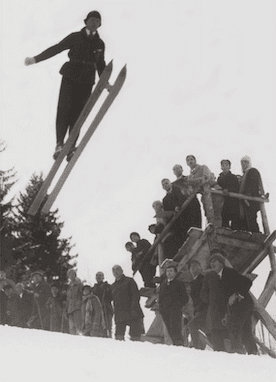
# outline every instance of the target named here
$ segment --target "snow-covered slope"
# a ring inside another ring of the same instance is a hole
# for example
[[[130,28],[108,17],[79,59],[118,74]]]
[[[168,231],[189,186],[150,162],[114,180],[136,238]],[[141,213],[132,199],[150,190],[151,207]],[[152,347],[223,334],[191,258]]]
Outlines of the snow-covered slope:
[[[253,356],[219,353],[162,345],[154,345],[149,343],[119,342],[112,339],[102,339],[77,336],[33,330],[0,326],[1,349],[0,347],[1,365],[0,382],[22,382],[33,381],[46,382],[69,381],[92,382],[96,381],[105,382],[123,381],[156,382],[189,381],[236,382],[240,381],[261,382],[276,381],[276,361],[266,356]]]

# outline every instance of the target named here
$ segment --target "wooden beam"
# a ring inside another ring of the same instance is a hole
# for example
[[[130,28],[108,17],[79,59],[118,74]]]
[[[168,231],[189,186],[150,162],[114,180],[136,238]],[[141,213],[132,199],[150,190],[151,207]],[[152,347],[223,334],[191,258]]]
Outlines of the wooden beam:
[[[268,225],[268,220],[265,208],[263,204],[260,204],[260,208],[262,219],[264,232],[269,235],[270,234],[269,223]],[[271,265],[271,269],[275,272],[276,272],[276,263],[274,249],[271,242],[271,245],[269,249],[269,256]]]
[[[254,302],[254,315],[256,316],[257,320],[260,319],[263,323],[269,332],[273,337],[276,341],[276,323],[273,319],[265,309],[258,301],[251,292],[250,294]]]
[[[266,307],[268,304],[275,291],[276,285],[276,273],[270,272],[269,276],[263,291],[258,299],[258,302],[264,307]]]
[[[207,240],[208,236],[212,231],[213,233],[214,228],[212,224],[208,224],[201,236],[194,245],[189,253],[181,259],[177,266],[178,272],[197,254],[201,247],[203,243]]]
[[[256,267],[266,256],[269,252],[272,244],[276,238],[276,231],[273,231],[265,240],[263,244],[264,246],[263,248],[250,264],[243,269],[242,268],[242,272],[243,274],[252,272]]]
[[[266,197],[255,197],[238,193],[230,192],[226,194],[223,193],[223,191],[214,189],[211,188],[211,193],[220,195],[225,196],[229,196],[235,198],[246,200],[259,202],[261,203],[265,203],[269,202],[269,199]]]

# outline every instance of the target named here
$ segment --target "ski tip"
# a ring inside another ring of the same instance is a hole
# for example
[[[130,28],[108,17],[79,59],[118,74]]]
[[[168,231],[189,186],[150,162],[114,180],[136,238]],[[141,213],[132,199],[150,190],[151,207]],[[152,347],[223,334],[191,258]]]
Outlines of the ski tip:
[[[108,64],[107,66],[108,70],[111,70],[113,66],[113,60],[111,60]]]
[[[124,76],[125,78],[127,71],[126,63],[125,65],[121,70],[119,75],[122,76]]]

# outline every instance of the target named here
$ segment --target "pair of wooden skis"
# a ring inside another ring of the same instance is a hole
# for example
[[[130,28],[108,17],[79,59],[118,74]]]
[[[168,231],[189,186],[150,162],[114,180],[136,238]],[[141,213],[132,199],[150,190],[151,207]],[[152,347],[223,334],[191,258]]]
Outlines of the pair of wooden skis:
[[[59,193],[74,166],[89,140],[118,94],[126,78],[126,65],[121,70],[112,86],[109,85],[109,79],[111,75],[113,66],[111,61],[106,67],[101,76],[98,82],[80,115],[62,150],[55,161],[47,176],[27,213],[34,216],[41,210],[41,214],[47,214]],[[73,156],[68,163],[54,187],[51,193],[47,196],[47,192],[52,182],[64,159],[69,153],[77,138],[81,128],[100,96],[105,88],[108,88],[109,92],[86,132],[79,144]]]

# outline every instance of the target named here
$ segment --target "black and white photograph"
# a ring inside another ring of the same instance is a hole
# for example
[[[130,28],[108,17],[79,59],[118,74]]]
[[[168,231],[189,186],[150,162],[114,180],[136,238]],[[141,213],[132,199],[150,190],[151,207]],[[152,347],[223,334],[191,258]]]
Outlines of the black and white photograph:
[[[1,111],[0,158],[0,292],[1,382],[41,380],[49,382],[172,381],[182,379],[232,382],[236,380],[258,382],[275,380],[276,340],[276,186],[274,171],[276,164],[276,4],[274,0],[80,0],[1,0]]]

